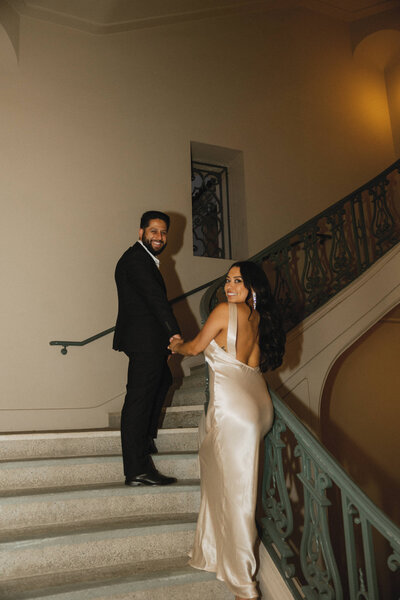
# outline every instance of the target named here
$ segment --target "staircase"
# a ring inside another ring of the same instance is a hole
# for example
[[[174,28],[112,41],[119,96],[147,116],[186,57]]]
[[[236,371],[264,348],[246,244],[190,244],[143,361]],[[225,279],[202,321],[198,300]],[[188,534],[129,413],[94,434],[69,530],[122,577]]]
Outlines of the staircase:
[[[197,452],[197,426],[204,400],[205,376],[203,367],[197,367],[174,393],[171,406],[166,409],[164,421],[157,440],[159,453],[153,459],[160,472],[178,477],[177,484],[165,487],[144,487],[132,488],[124,486],[117,414],[110,414],[110,429],[53,433],[11,434],[0,435],[0,598],[10,600],[41,598],[63,600],[115,599],[122,600],[187,600],[208,599],[223,600],[231,597],[224,584],[216,580],[214,575],[187,567],[187,554],[193,540],[200,498]]]

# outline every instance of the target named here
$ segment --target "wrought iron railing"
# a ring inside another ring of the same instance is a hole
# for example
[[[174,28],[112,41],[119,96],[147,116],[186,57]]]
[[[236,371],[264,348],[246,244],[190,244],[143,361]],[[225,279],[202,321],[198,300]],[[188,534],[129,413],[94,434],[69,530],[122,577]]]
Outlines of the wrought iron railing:
[[[400,159],[374,179],[254,256],[250,260],[262,264],[274,289],[274,294],[282,308],[285,326],[288,331],[357,277],[400,240],[400,203],[398,187],[398,174],[400,170]],[[203,322],[213,307],[223,298],[224,276],[200,286],[172,300],[171,303],[177,302],[203,289],[208,288],[201,301],[201,315]],[[61,353],[65,355],[69,346],[83,346],[115,331],[112,327],[81,341],[53,340],[50,345],[61,346]]]
[[[330,454],[279,398],[275,393],[271,392],[275,413],[274,425],[266,440],[266,447],[262,499],[265,516],[259,519],[259,532],[262,540],[296,599],[353,600],[398,600],[400,596],[400,530],[359,488]]]
[[[400,529],[373,504],[344,471],[340,465],[277,396],[272,392],[275,415],[274,425],[267,437],[262,494],[264,515],[259,521],[260,536],[296,600],[400,600]],[[400,160],[355,192],[327,209],[250,259],[263,266],[272,285],[275,297],[282,308],[285,330],[290,330],[349,284],[400,241]],[[216,303],[224,299],[224,276],[208,288],[201,301],[201,314],[203,323]]]
[[[396,244],[400,241],[400,188],[399,183],[400,159],[392,166],[348,196],[328,208],[250,259],[263,267],[270,281],[274,295],[282,309],[285,330],[288,331],[321,306],[360,275]],[[201,302],[202,319],[206,318],[212,308],[224,298],[223,287],[224,277],[222,277],[208,289]]]

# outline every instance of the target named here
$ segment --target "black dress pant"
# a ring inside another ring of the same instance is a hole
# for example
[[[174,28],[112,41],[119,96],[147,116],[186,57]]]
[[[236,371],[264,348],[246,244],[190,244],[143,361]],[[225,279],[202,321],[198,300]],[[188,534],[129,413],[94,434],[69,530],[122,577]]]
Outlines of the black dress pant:
[[[172,378],[165,353],[146,353],[138,352],[129,355],[127,391],[121,415],[121,438],[125,478],[130,479],[139,474],[151,471],[153,467],[152,459],[149,453],[149,438],[156,438],[160,415],[167,392],[172,382]]]

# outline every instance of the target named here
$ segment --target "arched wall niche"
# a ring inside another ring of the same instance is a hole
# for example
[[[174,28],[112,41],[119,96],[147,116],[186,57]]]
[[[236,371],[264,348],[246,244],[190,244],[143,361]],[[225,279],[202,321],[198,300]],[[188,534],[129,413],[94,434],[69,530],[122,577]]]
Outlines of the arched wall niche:
[[[370,498],[394,521],[400,526],[400,507],[397,500],[400,493],[400,440],[398,434],[398,425],[400,418],[400,406],[398,400],[398,392],[400,385],[400,371],[398,367],[398,357],[400,353],[400,304],[398,304],[384,316],[336,359],[329,372],[322,392],[320,418],[320,432],[323,443]]]
[[[354,58],[359,62],[369,66],[374,66],[380,70],[384,71],[400,59],[400,25],[399,29],[393,28],[388,28],[384,30],[380,30],[370,34],[361,40],[354,49]]]
[[[0,68],[8,67],[8,68],[16,66],[19,58],[19,44],[20,18],[17,12],[8,4],[6,0],[0,0]]]
[[[396,30],[400,32],[400,8],[396,8],[392,10],[379,13],[363,19],[360,19],[351,23],[350,27],[351,39],[353,52],[355,52],[357,48],[363,40],[377,32],[389,30]]]
[[[354,49],[354,57],[359,63],[367,68],[375,68],[382,72],[383,77],[385,78],[387,101],[387,106],[390,118],[394,148],[396,156],[400,156],[400,18],[398,24],[393,23],[392,27],[373,32],[364,37],[357,45]]]

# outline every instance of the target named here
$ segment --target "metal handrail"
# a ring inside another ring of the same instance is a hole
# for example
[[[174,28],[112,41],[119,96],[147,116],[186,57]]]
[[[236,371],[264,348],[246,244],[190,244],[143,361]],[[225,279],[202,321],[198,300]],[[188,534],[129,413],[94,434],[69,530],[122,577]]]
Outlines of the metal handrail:
[[[50,341],[48,345],[55,346],[62,346],[61,353],[64,355],[66,355],[68,351],[67,348],[69,346],[83,346],[92,342],[102,337],[111,333],[115,330],[115,326],[105,330],[84,340],[80,341],[64,341],[58,340]]]
[[[383,574],[388,577],[390,570],[393,574],[400,568],[400,530],[367,496],[354,482],[334,458],[275,393],[271,391],[275,414],[274,425],[267,437],[262,490],[262,499],[265,516],[258,520],[260,537],[296,599],[321,599],[379,600],[379,587],[372,531],[376,530],[386,541],[388,548],[386,557],[387,572]],[[334,530],[340,533],[343,525],[347,569],[347,578],[340,576],[328,521],[334,517]],[[296,488],[300,480],[302,487],[302,493],[297,489],[297,497],[304,497],[301,523],[297,523],[297,533],[302,539],[294,543],[296,519],[293,508],[296,503],[286,487],[289,479]],[[341,498],[341,510],[329,496],[333,484],[339,489]],[[296,465],[293,456],[301,458]],[[383,600],[390,596],[382,596]]]
[[[394,205],[395,185],[394,179],[400,171],[400,159],[355,191],[318,214],[249,259],[261,265],[267,273],[276,299],[282,310],[285,330],[289,331],[353,281],[400,241],[400,217]],[[203,295],[200,306],[202,322],[220,300],[224,298],[223,289],[224,277],[220,277]]]
[[[68,353],[67,346],[83,346],[88,344],[115,331],[115,326],[112,327],[107,329],[84,340],[80,341],[55,340],[49,342],[49,345],[54,346],[62,346],[61,352],[64,356]],[[201,285],[181,295],[174,298],[170,301],[170,305],[176,303],[208,287],[218,280],[216,279]]]
[[[400,223],[394,219],[386,200],[385,191],[388,175],[400,170],[400,159],[388,168],[352,193],[310,219],[300,226],[253,256],[249,260],[269,266],[272,274],[275,296],[284,309],[285,329],[289,330],[349,283],[389,249],[400,239]],[[171,300],[171,305],[204,289],[208,288],[200,303],[200,312],[203,323],[218,300],[218,295],[223,296],[223,275]],[[324,271],[319,257],[312,256],[312,247],[318,244],[324,248],[326,253],[329,245],[332,256],[332,268],[337,270],[336,279],[324,280],[318,290],[314,280]],[[376,230],[376,245],[372,248],[368,248],[365,229],[368,216],[364,214],[362,195],[366,192],[373,196],[373,203],[378,206],[368,224]],[[61,353],[66,355],[68,346],[84,346],[114,331],[114,326],[82,341],[50,341],[51,346],[62,346]],[[343,213],[347,210],[351,211],[353,222],[353,248],[346,248],[340,237],[344,235]],[[291,281],[290,272],[295,255],[301,251],[306,252],[306,259],[299,265],[304,267],[304,276],[299,273],[295,281]],[[338,267],[341,251],[348,254],[354,249],[357,264],[350,269]],[[329,233],[319,230],[322,222]],[[391,226],[385,227],[392,218]],[[312,286],[313,295],[307,288]]]

